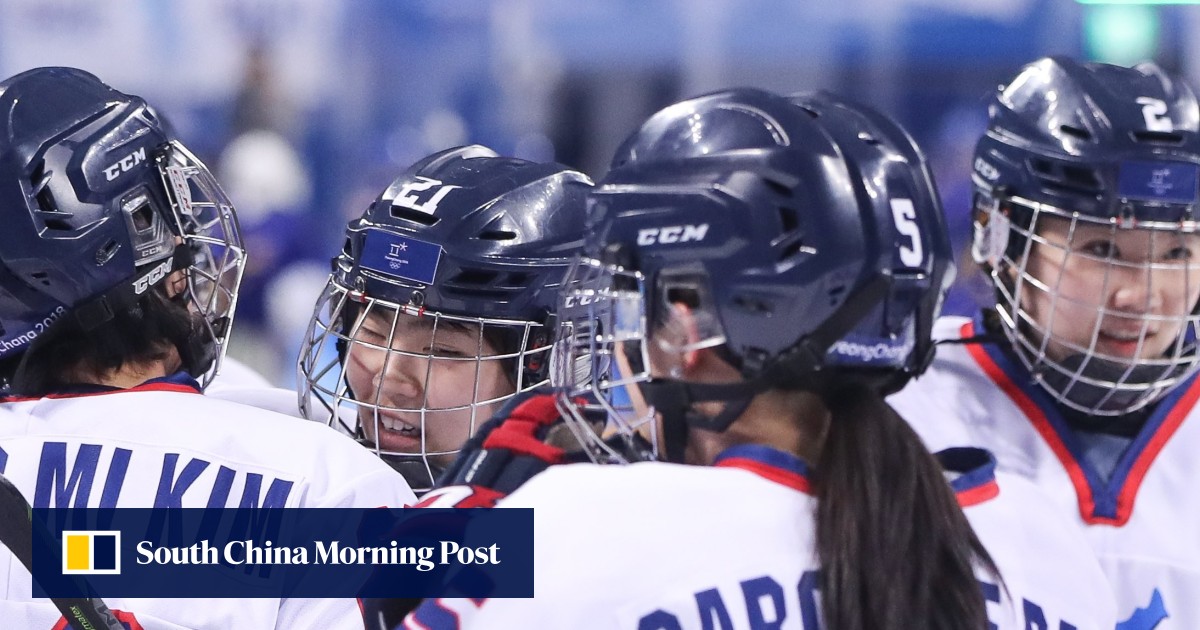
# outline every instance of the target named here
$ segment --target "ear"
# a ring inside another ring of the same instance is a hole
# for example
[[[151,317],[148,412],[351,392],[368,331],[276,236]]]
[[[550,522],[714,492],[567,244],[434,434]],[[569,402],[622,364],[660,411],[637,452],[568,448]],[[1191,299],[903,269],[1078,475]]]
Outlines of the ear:
[[[698,326],[695,315],[692,308],[681,302],[671,303],[671,322],[672,335],[678,338],[672,340],[677,347],[689,348],[682,352],[682,361],[684,369],[692,369],[698,361],[699,351],[695,349],[700,341]]]

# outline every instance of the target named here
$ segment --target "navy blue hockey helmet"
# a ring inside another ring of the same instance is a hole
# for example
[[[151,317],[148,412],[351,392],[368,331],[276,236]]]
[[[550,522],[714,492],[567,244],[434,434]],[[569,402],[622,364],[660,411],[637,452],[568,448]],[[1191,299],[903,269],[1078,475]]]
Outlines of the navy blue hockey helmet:
[[[562,275],[582,245],[586,194],[592,182],[583,174],[556,163],[538,163],[500,156],[488,148],[475,145],[441,151],[417,162],[396,179],[363,214],[348,225],[346,243],[315,310],[298,367],[304,384],[300,403],[309,417],[329,422],[365,440],[393,464],[414,463],[418,472],[407,475],[416,489],[429,488],[440,463],[447,462],[474,428],[517,391],[527,390],[547,380],[557,322],[554,311]],[[382,352],[378,371],[403,371],[402,364],[418,361],[428,369],[414,378],[422,383],[406,395],[389,393],[383,376],[373,386],[354,388],[355,349]],[[510,384],[499,391],[488,389],[482,377],[459,387],[461,395],[450,399],[433,391],[439,368],[469,361],[477,376],[498,365]],[[408,348],[396,338],[368,338],[371,318],[386,320],[380,330],[398,331],[423,321],[429,338]],[[478,344],[455,356],[439,355],[439,335],[452,329],[471,331]],[[390,430],[420,439],[419,448],[389,447]],[[443,437],[442,427],[464,419],[462,430]]]
[[[77,69],[51,67],[30,70],[0,82],[0,214],[0,360],[15,358],[59,318],[76,317],[85,328],[103,323],[178,269],[187,273],[189,305],[203,320],[202,330],[180,350],[189,371],[204,380],[214,372],[226,341],[242,267],[243,252],[232,207],[205,167],[168,133],[142,98],[118,92],[88,73]]]
[[[990,125],[976,147],[972,178],[975,192],[975,259],[989,272],[996,290],[1000,320],[1019,357],[1048,391],[1065,406],[1090,415],[1120,415],[1150,405],[1198,368],[1195,344],[1200,269],[1177,253],[1196,249],[1200,168],[1200,109],[1190,87],[1151,62],[1129,68],[1049,56],[1029,64],[996,93],[989,107]],[[1087,265],[1100,269],[1091,285],[1076,289],[1068,279]],[[1114,297],[1125,277],[1139,285],[1137,304]],[[1184,300],[1162,299],[1166,292],[1191,296]],[[1036,270],[1030,259],[1053,260]]]
[[[820,390],[823,375],[865,379],[886,394],[925,368],[933,355],[929,332],[954,269],[943,216],[926,161],[909,136],[893,120],[823,92],[785,97],[754,89],[737,89],[682,101],[655,114],[625,141],[590,199],[588,253],[568,272],[559,313],[579,328],[595,321],[596,332],[574,355],[595,357],[593,382],[579,388],[614,406],[609,413],[620,420],[620,386],[634,384],[663,417],[669,459],[680,458],[684,423],[721,432],[738,416],[755,393],[774,387]],[[716,386],[650,376],[647,333],[665,324],[672,303],[688,303],[699,329],[693,348],[712,347],[742,373],[745,382]],[[688,412],[692,402],[726,400],[725,411],[713,419]],[[611,378],[604,375],[609,363],[620,368]],[[629,420],[628,432],[649,418]]]

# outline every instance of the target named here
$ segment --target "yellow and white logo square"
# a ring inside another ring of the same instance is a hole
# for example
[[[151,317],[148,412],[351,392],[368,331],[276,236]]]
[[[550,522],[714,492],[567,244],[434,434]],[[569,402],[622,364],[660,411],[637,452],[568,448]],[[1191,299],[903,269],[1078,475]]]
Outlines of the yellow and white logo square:
[[[79,531],[63,530],[62,574],[120,574],[120,531]]]

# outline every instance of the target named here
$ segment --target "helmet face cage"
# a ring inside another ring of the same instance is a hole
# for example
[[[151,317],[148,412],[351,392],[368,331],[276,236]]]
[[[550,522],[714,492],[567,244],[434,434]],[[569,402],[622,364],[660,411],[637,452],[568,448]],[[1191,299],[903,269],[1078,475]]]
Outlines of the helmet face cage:
[[[562,364],[573,368],[552,377],[565,416],[592,460],[598,463],[629,463],[631,456],[657,460],[664,447],[656,412],[644,400],[638,385],[651,380],[653,355],[662,356],[718,346],[727,342],[710,296],[692,275],[679,275],[679,286],[692,296],[693,339],[678,345],[657,334],[651,339],[651,319],[644,273],[582,255],[570,268],[564,280],[559,312],[562,317]],[[664,330],[674,323],[664,314],[674,281],[662,273],[653,293],[663,299],[652,306],[661,310]],[[603,424],[595,422],[597,407],[608,421]],[[643,441],[651,445],[648,453],[637,445]]]
[[[185,269],[186,283],[186,299],[190,310],[197,315],[201,329],[193,332],[206,338],[201,341],[205,346],[211,343],[216,353],[212,364],[198,380],[206,387],[218,371],[227,346],[245,261],[245,250],[233,206],[206,166],[180,143],[172,141],[157,151],[155,158],[176,223],[175,230],[190,254],[191,262]]]
[[[1053,397],[1068,408],[1094,416],[1115,416],[1142,409],[1200,370],[1196,344],[1200,313],[1200,262],[1192,257],[1200,253],[1200,237],[1192,220],[1174,222],[1095,217],[1010,195],[986,210],[986,230],[991,232],[990,252],[976,252],[976,256],[991,260],[990,274],[996,290],[1001,324],[1023,363]],[[1001,208],[1003,203],[1027,216],[1028,220],[1012,220]],[[1022,246],[1006,246],[1013,239]]]
[[[344,285],[335,274],[331,276],[316,305],[298,363],[303,386],[300,396],[302,410],[309,419],[325,421],[331,426],[359,440],[403,474],[417,493],[431,489],[442,469],[450,463],[464,441],[510,397],[544,383],[552,345],[537,322],[451,315],[413,304],[400,304],[372,297]]]

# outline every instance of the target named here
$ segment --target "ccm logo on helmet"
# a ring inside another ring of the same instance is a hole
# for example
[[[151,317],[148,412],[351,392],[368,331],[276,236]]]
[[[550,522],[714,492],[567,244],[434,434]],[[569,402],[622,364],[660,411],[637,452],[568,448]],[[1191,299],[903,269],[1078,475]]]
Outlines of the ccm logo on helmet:
[[[996,181],[1000,176],[1000,172],[992,165],[984,160],[983,158],[977,157],[974,163],[975,170],[982,176],[989,181]]]
[[[660,228],[649,228],[639,230],[637,240],[638,245],[644,246],[658,243],[665,244],[680,243],[692,241],[700,241],[704,239],[709,228],[709,224],[701,224],[699,225],[690,225],[668,226]]]
[[[145,275],[135,280],[134,285],[135,294],[141,294],[157,282],[171,271],[172,263],[172,259],[168,259],[153,268]]]
[[[104,169],[107,181],[111,181],[118,177],[121,173],[129,171],[138,164],[146,160],[146,148],[143,147],[122,158],[116,163],[109,166]]]

